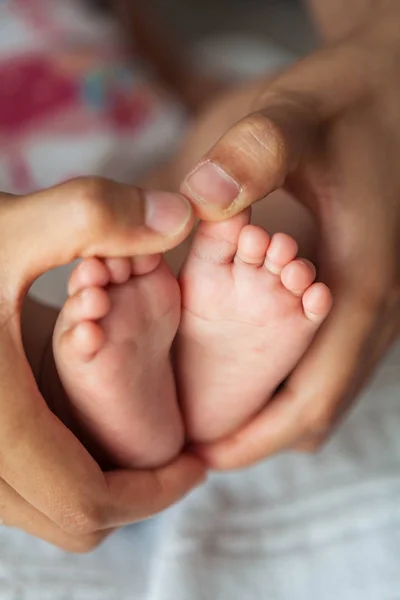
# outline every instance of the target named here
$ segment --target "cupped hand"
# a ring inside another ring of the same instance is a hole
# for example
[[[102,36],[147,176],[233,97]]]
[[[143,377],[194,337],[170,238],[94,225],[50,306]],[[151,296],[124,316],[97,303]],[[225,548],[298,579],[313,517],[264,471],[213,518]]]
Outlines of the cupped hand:
[[[237,213],[280,187],[285,187],[314,212],[319,224],[319,272],[334,294],[334,306],[331,315],[302,360],[284,386],[257,417],[234,435],[211,446],[199,448],[202,457],[214,468],[223,469],[245,466],[284,449],[317,450],[327,438],[338,420],[352,402],[400,332],[400,117],[400,79],[396,59],[400,54],[398,31],[400,9],[393,3],[388,3],[390,10],[382,10],[379,20],[374,17],[350,38],[316,52],[253,92],[247,115],[230,128],[187,176],[180,190],[195,204],[199,218],[210,220],[221,220]]]
[[[152,471],[115,470],[104,473],[70,430],[65,427],[49,409],[38,389],[24,352],[21,337],[21,309],[26,292],[34,279],[50,268],[86,256],[123,256],[161,252],[174,246],[187,236],[193,225],[193,217],[189,204],[178,195],[156,192],[145,192],[133,187],[98,179],[79,179],[23,198],[0,194],[0,270],[1,276],[0,313],[0,519],[6,525],[19,528],[71,551],[85,551],[95,546],[112,529],[149,516],[176,501],[204,478],[204,470],[199,460],[184,454],[164,468]]]

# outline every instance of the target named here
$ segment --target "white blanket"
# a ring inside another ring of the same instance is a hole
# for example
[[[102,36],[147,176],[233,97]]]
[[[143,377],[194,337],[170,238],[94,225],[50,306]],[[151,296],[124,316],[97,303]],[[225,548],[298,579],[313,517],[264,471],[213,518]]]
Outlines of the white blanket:
[[[397,600],[400,596],[400,382],[399,373],[400,344],[386,360],[356,409],[324,451],[315,457],[288,455],[278,457],[248,471],[225,475],[211,475],[207,484],[178,505],[152,521],[125,529],[112,537],[98,550],[87,556],[70,556],[24,534],[0,527],[0,600],[337,600]]]

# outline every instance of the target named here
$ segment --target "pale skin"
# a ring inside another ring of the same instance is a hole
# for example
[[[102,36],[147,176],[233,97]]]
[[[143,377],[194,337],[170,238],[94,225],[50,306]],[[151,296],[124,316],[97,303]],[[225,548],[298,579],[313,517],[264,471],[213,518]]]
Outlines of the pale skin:
[[[322,165],[322,173],[331,173],[331,168],[340,166],[339,175],[325,187],[318,186],[320,202],[310,203],[320,222],[323,234],[319,246],[323,267],[336,299],[335,308],[284,389],[263,412],[237,435],[202,452],[210,464],[220,469],[248,464],[290,446],[314,451],[323,441],[340,415],[399,333],[399,282],[398,245],[400,222],[397,157],[399,138],[397,110],[400,93],[396,74],[391,71],[398,44],[392,25],[398,17],[396,3],[378,2],[368,32],[351,36],[328,50],[312,56],[272,84],[263,84],[269,92],[262,96],[263,111],[252,163],[245,152],[238,152],[231,173],[239,166],[248,186],[235,210],[254,202],[283,181],[288,170],[288,156],[294,160],[289,165],[304,165],[299,159],[313,149],[311,132],[319,129],[326,143],[327,130],[321,126],[319,112],[310,119],[307,98],[329,118],[329,131],[333,146]],[[142,517],[171,503],[202,478],[202,467],[193,459],[184,458],[156,474],[120,471],[105,476],[71,433],[64,429],[45,407],[25,359],[19,337],[19,318],[22,298],[31,280],[42,271],[77,256],[137,254],[138,243],[127,244],[125,227],[121,232],[121,219],[99,199],[88,204],[77,187],[68,198],[85,209],[59,216],[59,233],[68,227],[69,248],[60,247],[60,235],[43,236],[43,222],[32,228],[36,218],[58,204],[37,195],[21,205],[2,197],[2,240],[9,240],[2,250],[3,275],[1,344],[2,420],[2,453],[1,517],[8,523],[71,550],[87,550],[100,542],[108,529]],[[259,108],[255,100],[261,96],[250,90],[239,94],[229,101],[236,111],[231,121],[222,125],[221,135],[237,120]],[[43,348],[51,330],[38,332],[37,341],[28,330],[25,335],[27,353],[37,376],[39,350]],[[285,152],[272,158],[269,181],[265,182],[265,151],[276,132]],[[228,142],[241,148],[247,128],[235,129]],[[224,141],[208,155],[224,166]],[[107,245],[104,241],[104,224],[109,217],[115,234]],[[202,217],[222,218],[227,211],[197,209]],[[166,247],[150,243],[145,252],[157,252]],[[212,136],[205,137],[204,152],[215,142]],[[22,468],[28,454],[31,466],[29,474]],[[169,238],[168,247],[178,244],[180,235]],[[31,306],[27,321],[31,323],[37,307]],[[10,236],[10,218],[19,235]],[[341,238],[340,253],[336,254],[338,234]],[[363,21],[373,9],[365,6]],[[286,131],[285,122],[289,122],[293,138]],[[329,198],[330,215],[323,211]],[[354,102],[363,109],[354,114]],[[308,179],[303,190],[313,189]],[[38,255],[29,252],[32,247],[38,247]],[[346,1],[346,19],[351,3]],[[188,170],[200,156],[194,156]],[[370,179],[365,186],[365,172]],[[99,203],[100,210],[90,210]]]
[[[331,294],[323,283],[314,283],[316,272],[311,262],[297,258],[298,247],[294,239],[282,232],[269,237],[265,229],[249,224],[249,211],[245,211],[233,218],[219,223],[201,222],[180,276],[182,299],[182,315],[176,343],[175,367],[180,401],[184,412],[187,435],[192,442],[210,443],[230,435],[254,417],[297,363],[327,316],[331,306]]]
[[[98,445],[105,451],[113,462],[125,467],[150,468],[165,464],[178,455],[183,446],[185,436],[183,423],[176,395],[174,375],[170,358],[171,347],[179,325],[181,300],[178,282],[159,255],[132,259],[86,260],[76,268],[69,281],[69,298],[62,310],[54,332],[53,345],[57,370],[66,392],[75,418]]]

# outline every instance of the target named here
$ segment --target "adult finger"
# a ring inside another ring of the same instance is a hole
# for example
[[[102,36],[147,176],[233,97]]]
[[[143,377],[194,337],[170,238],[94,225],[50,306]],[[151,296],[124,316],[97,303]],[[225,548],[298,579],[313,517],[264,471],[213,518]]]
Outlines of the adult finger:
[[[0,520],[1,526],[16,528],[24,531],[33,536],[44,540],[66,551],[79,553],[89,551],[96,547],[113,530],[107,531],[102,531],[86,535],[78,536],[74,536],[65,532],[56,525],[27,502],[10,487],[4,481],[0,480]]]
[[[67,263],[78,257],[99,256],[125,256],[160,253],[175,246],[187,236],[193,225],[193,214],[188,202],[181,196],[164,192],[148,191],[98,178],[81,178],[31,195],[11,199],[7,196],[0,197],[1,220],[0,225],[0,236],[2,240],[2,264],[13,264],[13,269],[6,273],[11,289],[22,281],[26,284],[50,268]],[[32,248],[32,252],[27,253],[25,248]]]
[[[198,459],[190,456],[183,456],[164,469],[146,472],[123,470],[104,474],[78,440],[49,410],[39,392],[26,360],[22,359],[23,349],[15,342],[12,322],[1,331],[0,346],[0,379],[3,393],[0,400],[0,477],[24,499],[67,533],[75,535],[85,535],[134,521],[164,508],[181,497],[204,478],[204,467]]]
[[[358,51],[348,43],[337,48],[320,50],[302,61],[271,82],[267,83],[261,94],[254,98],[253,112],[236,123],[199,162],[183,182],[180,190],[195,204],[198,217],[207,220],[221,220],[233,215],[264,197],[275,189],[282,186],[288,174],[295,170],[315,135],[319,125],[341,111],[343,107],[356,101],[364,91],[365,82],[359,71]]]
[[[203,483],[205,479],[205,466],[195,455],[183,454],[171,464],[161,468],[149,471],[138,471],[130,474],[124,470],[108,472],[104,475],[113,501],[109,503],[107,527],[117,527],[146,518],[165,509],[179,500],[193,488]],[[135,506],[131,505],[135,498]]]
[[[370,175],[367,185],[345,186],[344,196],[360,197],[363,201],[364,220],[359,219],[359,210],[344,198],[343,203],[346,208],[342,225],[346,232],[342,239],[342,245],[335,250],[335,271],[334,308],[307,352],[283,388],[257,417],[235,435],[212,446],[198,449],[200,454],[211,467],[224,469],[247,465],[280,451],[294,447],[309,450],[317,449],[327,437],[341,416],[367,381],[380,359],[400,332],[400,292],[395,254],[396,240],[391,238],[385,222],[374,211],[366,218],[367,210],[384,205],[384,197],[369,198],[368,193],[374,195],[377,190]],[[358,148],[357,160],[362,156]],[[369,172],[361,168],[360,173]]]
[[[310,437],[317,445],[327,436],[352,397],[358,382],[357,375],[364,362],[369,338],[375,322],[375,309],[367,308],[363,302],[356,302],[344,294],[338,299],[330,317],[316,338],[306,354],[283,388],[257,417],[235,435],[208,447],[204,446],[198,449],[201,457],[211,466],[218,469],[228,469],[246,466],[283,450],[290,449],[294,444],[309,445]]]
[[[335,425],[340,419],[345,411],[360,392],[373,374],[380,361],[386,354],[394,342],[400,334],[400,297],[398,292],[397,299],[393,297],[391,302],[388,295],[389,305],[387,305],[379,318],[375,317],[372,321],[364,349],[363,360],[354,371],[352,383],[352,389],[349,389],[347,395],[344,389],[338,402],[332,404],[332,420],[329,427],[306,432],[299,441],[293,440],[292,449],[305,452],[314,452],[321,448],[328,438],[329,434],[333,432]]]

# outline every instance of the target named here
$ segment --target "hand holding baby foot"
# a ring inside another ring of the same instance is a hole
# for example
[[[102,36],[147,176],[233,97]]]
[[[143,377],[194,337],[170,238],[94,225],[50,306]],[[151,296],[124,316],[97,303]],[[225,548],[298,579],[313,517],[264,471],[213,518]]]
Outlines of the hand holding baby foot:
[[[19,528],[69,550],[84,551],[93,548],[114,528],[146,517],[175,502],[205,477],[201,462],[184,454],[164,468],[138,471],[123,469],[103,472],[72,432],[65,427],[49,409],[38,389],[23,348],[20,322],[23,299],[33,280],[48,269],[80,257],[106,256],[110,257],[161,252],[177,244],[188,235],[193,223],[190,207],[177,195],[143,193],[133,187],[98,179],[81,179],[28,196],[17,198],[0,194],[0,235],[2,242],[1,268],[2,284],[0,299],[0,519],[7,525]]]
[[[180,453],[183,443],[183,425],[175,394],[175,384],[169,357],[171,345],[178,327],[180,316],[180,295],[178,283],[160,256],[154,255],[132,259],[125,258],[101,260],[95,258],[87,259],[74,270],[69,283],[69,298],[63,308],[55,329],[53,347],[58,372],[70,402],[73,414],[83,428],[118,465],[128,467],[153,467],[165,464]]]
[[[286,234],[275,234],[271,240],[264,229],[249,225],[249,211],[223,222],[200,224],[189,256],[180,277],[182,296],[182,315],[176,347],[176,368],[179,392],[190,440],[204,443],[213,442],[234,432],[258,412],[301,358],[331,308],[331,294],[323,283],[314,284],[315,270],[310,262],[296,259],[297,243]]]
[[[324,443],[400,333],[400,180],[398,162],[400,143],[400,122],[399,118],[400,80],[395,66],[400,47],[398,28],[400,6],[397,2],[371,3],[357,26],[341,40],[317,51],[274,78],[239,95],[234,118],[221,132],[218,125],[226,110],[221,105],[213,131],[220,139],[208,139],[203,157],[185,179],[181,190],[197,205],[197,215],[204,220],[220,220],[233,216],[278,188],[284,187],[313,212],[319,224],[318,254],[320,271],[336,300],[332,312],[283,388],[243,430],[207,450],[207,463],[221,469],[246,466],[288,448],[315,451]]]

